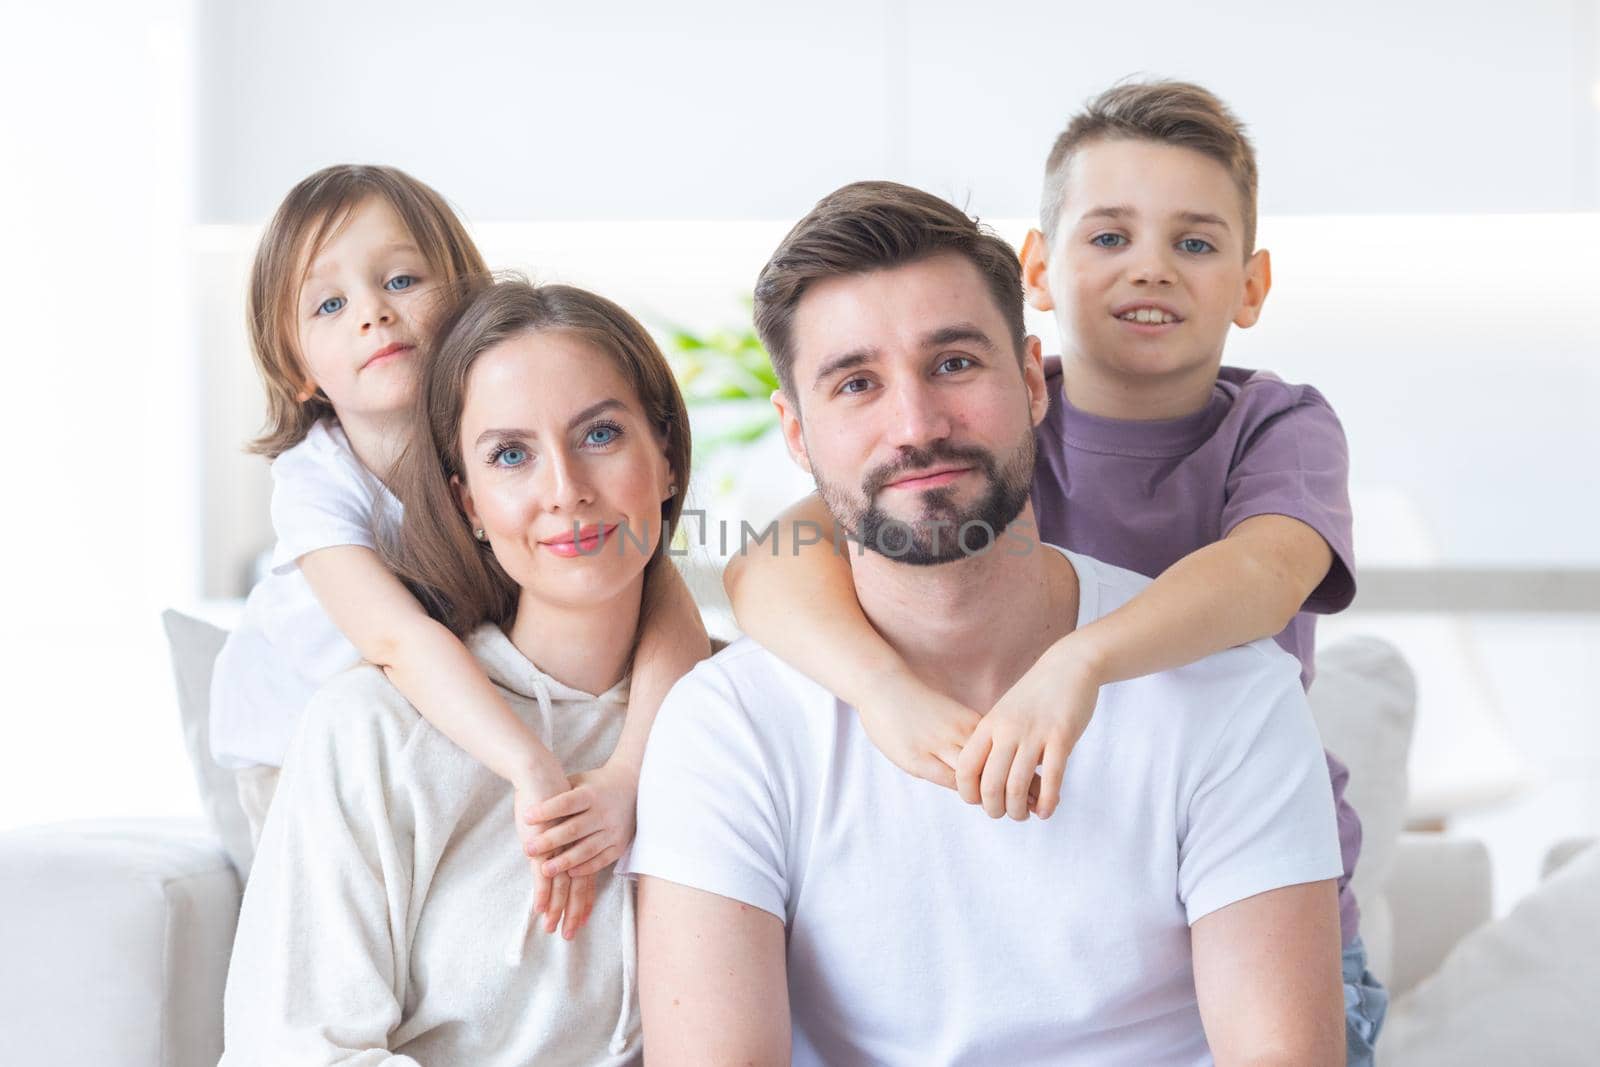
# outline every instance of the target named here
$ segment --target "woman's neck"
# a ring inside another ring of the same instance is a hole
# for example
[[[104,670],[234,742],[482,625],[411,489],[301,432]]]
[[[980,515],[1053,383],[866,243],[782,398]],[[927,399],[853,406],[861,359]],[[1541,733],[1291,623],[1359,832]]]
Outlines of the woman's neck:
[[[630,665],[640,618],[644,579],[642,573],[617,596],[607,601],[581,605],[555,604],[535,599],[524,590],[508,636],[515,647],[542,671],[567,686],[596,695],[606,692],[626,675]]]

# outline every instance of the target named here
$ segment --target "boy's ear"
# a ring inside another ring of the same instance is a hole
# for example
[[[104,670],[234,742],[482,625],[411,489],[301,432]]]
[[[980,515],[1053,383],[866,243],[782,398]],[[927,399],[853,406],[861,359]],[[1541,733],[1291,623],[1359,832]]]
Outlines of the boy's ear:
[[[1270,254],[1265,248],[1255,252],[1246,263],[1243,303],[1232,321],[1241,328],[1249,328],[1259,320],[1264,304],[1271,287],[1271,273]]]
[[[770,399],[779,414],[780,426],[789,453],[799,467],[809,474],[813,473],[810,463],[797,403],[780,388],[772,393]]]
[[[1029,334],[1024,340],[1023,377],[1029,393],[1030,415],[1033,426],[1038,427],[1047,415],[1049,404],[1049,396],[1043,364],[1042,346],[1039,338]]]
[[[1022,276],[1027,302],[1038,311],[1053,311],[1053,302],[1049,289],[1048,266],[1049,250],[1047,241],[1039,229],[1030,229],[1024,240],[1021,251]]]

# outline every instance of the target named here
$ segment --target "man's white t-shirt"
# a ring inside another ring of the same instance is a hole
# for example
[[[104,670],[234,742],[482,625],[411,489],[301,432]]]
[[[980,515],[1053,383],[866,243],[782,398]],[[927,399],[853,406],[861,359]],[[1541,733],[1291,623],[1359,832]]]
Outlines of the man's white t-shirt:
[[[746,639],[701,664],[671,691],[652,729],[640,783],[636,840],[621,869],[718,894],[767,911],[785,922],[794,1064],[1015,1065],[1210,1064],[1196,1001],[1188,926],[1216,909],[1266,890],[1338,877],[1342,865],[1323,751],[1292,658],[1269,640],[1240,647],[1180,669],[1103,687],[1095,715],[1068,762],[1060,807],[1050,820],[995,821],[951,791],[902,773],[872,745],[851,707]],[[1068,552],[1080,582],[1079,627],[1115,609],[1150,583],[1148,578]]]
[[[397,498],[356,456],[343,429],[332,418],[316,422],[303,441],[280,454],[272,463],[271,519],[277,539],[267,575],[250,591],[238,628],[230,634],[214,665],[210,694],[210,742],[213,756],[221,766],[281,765],[289,741],[309,699],[324,682],[360,661],[360,654],[322,608],[300,570],[297,560],[310,552],[331,546],[356,545],[376,550],[398,531],[403,510]]]

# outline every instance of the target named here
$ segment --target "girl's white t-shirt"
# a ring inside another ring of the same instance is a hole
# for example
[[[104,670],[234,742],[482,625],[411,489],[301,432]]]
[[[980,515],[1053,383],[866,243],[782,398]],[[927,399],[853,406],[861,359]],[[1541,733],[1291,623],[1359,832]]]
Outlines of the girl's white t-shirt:
[[[270,562],[270,571],[250,592],[238,628],[230,634],[215,663],[210,692],[210,741],[213,756],[221,766],[281,765],[289,740],[309,699],[325,681],[360,661],[360,654],[324,611],[299,568],[298,559],[321,548],[357,544],[377,551],[398,532],[403,508],[388,487],[362,464],[336,420],[324,419],[314,425],[303,441],[279,455],[272,463],[271,518],[277,540]]]

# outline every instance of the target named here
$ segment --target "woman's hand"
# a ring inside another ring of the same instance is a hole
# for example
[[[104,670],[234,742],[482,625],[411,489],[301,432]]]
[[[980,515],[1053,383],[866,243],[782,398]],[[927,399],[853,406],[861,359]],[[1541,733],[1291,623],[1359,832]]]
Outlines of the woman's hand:
[[[573,788],[534,807],[535,821],[547,825],[534,839],[531,854],[542,861],[541,871],[548,877],[591,877],[616,861],[634,837],[638,780],[637,770],[625,763],[612,760],[599,768],[571,776]]]
[[[857,710],[868,737],[884,756],[909,774],[955,790],[957,786],[956,767],[962,750],[980,721],[980,716],[968,707],[932,689],[908,673],[883,679],[876,685],[874,695]]]

